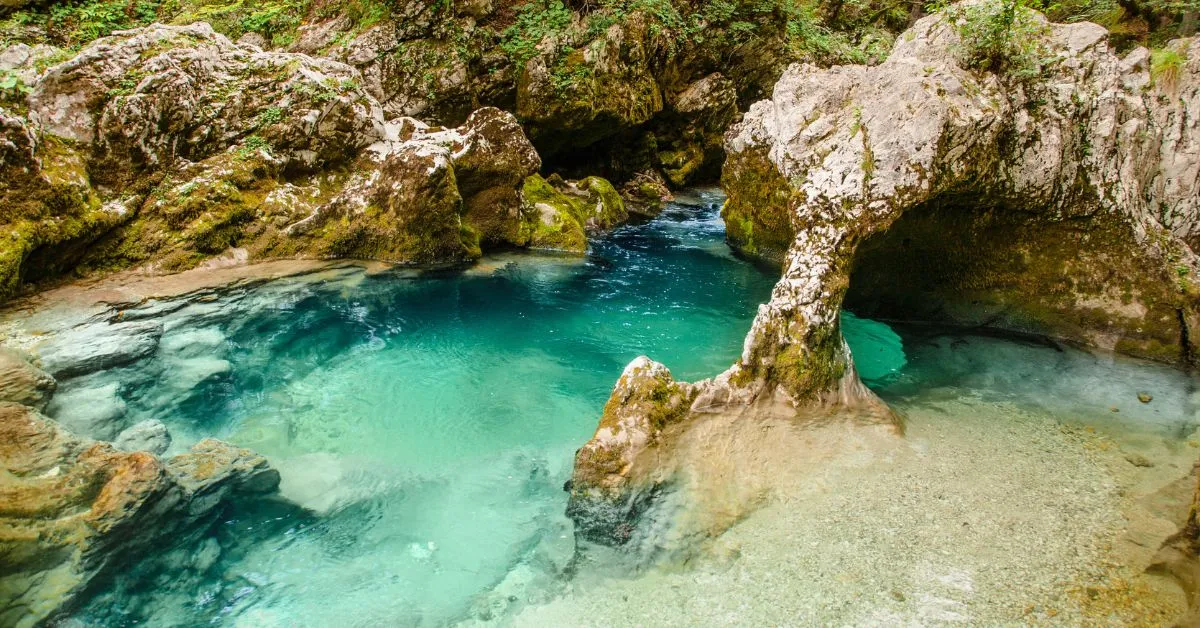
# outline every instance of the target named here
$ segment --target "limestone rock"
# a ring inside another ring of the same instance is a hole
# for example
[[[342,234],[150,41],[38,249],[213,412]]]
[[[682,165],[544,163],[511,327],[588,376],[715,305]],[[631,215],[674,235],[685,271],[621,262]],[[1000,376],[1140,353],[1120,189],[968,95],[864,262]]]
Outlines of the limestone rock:
[[[140,321],[114,324],[105,323],[85,325],[54,336],[36,347],[42,368],[59,379],[87,374],[103,369],[130,363],[154,353],[163,332],[162,323],[155,321]]]
[[[613,134],[619,129],[644,124],[664,108],[662,92],[653,74],[651,27],[643,15],[633,15],[622,23],[613,25],[591,45],[581,51],[572,52],[560,63],[548,55],[539,55],[528,62],[519,78],[516,102],[516,114],[530,125],[532,133],[544,151],[553,153],[565,146],[584,147]],[[569,74],[573,79],[565,84],[555,77]]]
[[[687,414],[697,391],[693,386],[675,381],[666,367],[643,356],[627,365],[605,407],[593,438],[577,452],[570,488],[568,515],[575,520],[577,532],[586,538],[609,544],[621,544],[628,539],[638,515],[655,490],[653,479],[636,466],[642,453],[656,444],[662,433]]]
[[[160,420],[150,419],[138,423],[122,431],[113,441],[113,445],[118,449],[131,452],[138,451],[145,451],[157,455],[162,455],[168,450],[171,444],[171,438],[165,425]]]
[[[239,46],[201,22],[188,26],[158,25],[117,33],[92,43],[71,60],[51,68],[38,83],[30,97],[30,106],[46,131],[92,149],[93,172],[107,183],[128,183],[139,170],[170,165],[178,156],[196,161],[221,151],[253,133],[293,167],[313,168],[340,161],[381,137],[379,106],[356,85],[357,74],[352,68],[329,60],[288,53],[263,52],[254,46]]]
[[[731,242],[749,254],[779,259],[784,271],[769,303],[761,307],[731,381],[781,384],[795,399],[810,399],[843,383],[849,356],[838,329],[837,313],[844,301],[866,315],[944,319],[1050,335],[1168,362],[1196,352],[1194,327],[1200,321],[1197,258],[1185,239],[1198,225],[1192,170],[1200,160],[1176,148],[1200,139],[1200,121],[1183,113],[1196,104],[1150,88],[1144,50],[1121,57],[1105,43],[1105,30],[1093,24],[1046,25],[1043,46],[1052,59],[1033,83],[963,67],[957,31],[948,13],[926,17],[898,40],[890,57],[877,67],[792,65],[778,81],[772,99],[756,103],[726,137],[728,157],[723,178],[730,197],[724,211]],[[1200,40],[1175,44],[1189,49],[1189,63],[1177,82],[1180,94],[1194,94],[1200,83]]]
[[[716,175],[724,158],[723,133],[738,116],[737,93],[732,82],[719,73],[713,73],[690,84],[670,100],[667,113],[656,129],[656,136],[667,139],[658,143],[657,161],[664,174],[673,185],[682,187],[705,175]]]
[[[662,176],[656,170],[646,170],[637,174],[623,185],[619,191],[629,212],[646,217],[653,217],[661,213],[666,201],[671,199],[672,195]]]
[[[116,382],[99,385],[90,384],[86,378],[71,381],[57,393],[46,409],[46,413],[73,433],[85,437],[100,440],[113,440],[124,428],[127,406],[120,393],[120,385]]]
[[[275,491],[279,478],[261,457],[215,440],[202,441],[190,452],[164,463],[148,452],[123,453],[106,444],[78,438],[26,406],[0,404],[0,463],[3,467],[0,499],[6,506],[0,517],[0,552],[6,567],[0,578],[0,624],[24,627],[38,625],[61,614],[99,576],[121,568],[148,551],[158,552],[194,539],[216,521],[228,500]]]
[[[425,263],[460,262],[480,256],[479,234],[462,215],[466,210],[488,231],[489,241],[504,241],[518,222],[516,188],[524,177],[541,166],[539,158],[510,114],[486,107],[471,115],[461,127],[441,130],[407,118],[388,140],[371,147],[379,165],[365,169],[349,181],[338,196],[306,218],[287,228],[290,235],[304,234],[318,242],[324,255]]]
[[[587,248],[587,234],[607,230],[626,221],[629,215],[621,196],[607,180],[592,176],[579,181],[564,181],[556,175],[547,180],[536,174],[526,178],[521,191],[527,243],[529,247],[564,251],[585,252]]]
[[[156,271],[180,271],[227,252],[242,258],[313,257],[356,257],[411,264],[453,264],[479,257],[482,246],[522,246],[527,242],[519,192],[523,179],[541,168],[540,158],[513,116],[494,108],[479,108],[455,129],[437,128],[406,118],[385,122],[382,106],[361,86],[362,78],[352,66],[299,53],[263,52],[258,45],[234,43],[204,23],[187,26],[155,25],[103,37],[38,77],[25,116],[0,112],[0,169],[6,177],[0,196],[15,237],[0,239],[0,298],[26,284],[71,270],[90,271],[141,265]]]
[[[1200,473],[1196,473],[1200,466],[1198,462],[1187,479],[1194,488],[1191,502],[1185,519],[1177,532],[1166,540],[1147,569],[1148,572],[1169,576],[1177,582],[1186,594],[1188,611],[1175,625],[1180,626],[1190,626],[1200,624]]]
[[[56,389],[56,381],[49,375],[31,364],[26,357],[17,351],[6,347],[0,347],[0,402],[10,402],[30,406],[36,409],[43,409]]]

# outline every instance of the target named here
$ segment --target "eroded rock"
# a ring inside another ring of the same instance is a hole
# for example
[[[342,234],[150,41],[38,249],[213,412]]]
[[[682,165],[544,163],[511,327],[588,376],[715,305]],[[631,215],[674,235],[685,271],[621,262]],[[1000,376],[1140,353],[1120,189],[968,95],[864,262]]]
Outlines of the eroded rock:
[[[36,409],[43,409],[56,389],[56,381],[48,374],[32,365],[27,357],[18,351],[5,347],[0,347],[0,402],[10,402],[30,406]]]
[[[876,67],[792,65],[779,81],[771,100],[756,103],[727,136],[728,159],[723,178],[730,197],[724,211],[731,242],[746,253],[781,260],[784,276],[758,314],[733,377],[734,383],[763,382],[785,388],[795,398],[808,398],[834,387],[846,372],[848,352],[840,337],[837,313],[845,300],[865,314],[892,318],[945,319],[1050,335],[1145,357],[1177,362],[1194,353],[1200,296],[1196,257],[1182,236],[1196,227],[1195,178],[1183,173],[1197,164],[1174,147],[1200,138],[1196,120],[1181,122],[1194,102],[1151,87],[1143,50],[1119,57],[1105,42],[1105,30],[1093,24],[1046,25],[1043,44],[1050,58],[1042,77],[1031,83],[963,67],[957,31],[945,13],[925,18],[899,39],[889,59]],[[1200,86],[1199,43],[1191,40],[1188,66],[1177,83],[1180,93],[1193,95]]]
[[[647,506],[657,485],[667,480],[648,470],[643,454],[657,444],[663,432],[687,415],[697,391],[692,385],[675,381],[666,367],[643,356],[627,365],[605,407],[595,435],[577,452],[567,513],[575,520],[577,533],[588,539],[608,544],[619,545],[629,540],[638,517]]]
[[[16,626],[35,626],[69,609],[93,579],[127,564],[146,552],[159,551],[191,540],[211,526],[230,499],[273,492],[280,478],[260,455],[209,439],[197,444],[190,452],[164,462],[147,452],[121,453],[105,443],[78,438],[26,405],[0,404],[0,500],[5,506],[0,514],[0,552],[6,567],[0,578],[0,623]]]
[[[75,377],[111,367],[130,363],[154,353],[163,332],[162,323],[157,321],[141,321],[137,322],[110,324],[106,323],[85,325],[53,336],[46,342],[36,347],[42,368],[57,378]]]
[[[113,445],[118,449],[131,452],[144,451],[157,455],[162,455],[170,448],[171,438],[166,426],[159,420],[149,419],[140,422],[122,431],[113,441]]]

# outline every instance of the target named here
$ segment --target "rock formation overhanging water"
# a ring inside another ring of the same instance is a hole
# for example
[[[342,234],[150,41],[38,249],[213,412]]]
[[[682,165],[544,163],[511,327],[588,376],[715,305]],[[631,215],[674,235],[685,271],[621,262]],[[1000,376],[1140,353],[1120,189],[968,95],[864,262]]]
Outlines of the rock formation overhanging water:
[[[731,244],[747,254],[782,262],[783,276],[759,311],[737,364],[715,379],[689,384],[674,381],[666,367],[645,359],[629,364],[606,407],[596,434],[577,456],[570,511],[592,538],[621,543],[662,486],[670,485],[677,471],[665,454],[691,423],[714,414],[822,415],[824,408],[854,408],[870,429],[899,422],[860,381],[839,326],[842,303],[887,318],[942,321],[1027,332],[1188,366],[1196,353],[1200,315],[1200,271],[1192,248],[1200,235],[1200,116],[1200,41],[1174,41],[1190,61],[1170,85],[1152,83],[1146,48],[1119,55],[1109,46],[1105,29],[1090,23],[1052,24],[1029,11],[1044,50],[1044,76],[1032,82],[966,66],[954,12],[925,17],[899,38],[889,58],[878,66],[791,66],[776,85],[772,99],[757,103],[727,134],[723,184],[730,196],[723,211]]]
[[[1039,70],[1026,76],[968,62],[962,21],[985,2],[968,2],[914,22],[879,65],[792,65],[735,124],[736,113],[778,76],[786,20],[758,26],[758,38],[726,50],[733,38],[677,56],[650,15],[638,11],[600,29],[576,20],[519,54],[519,75],[503,64],[468,82],[470,68],[453,64],[427,73],[437,89],[405,90],[413,63],[404,31],[437,29],[421,2],[395,7],[397,21],[358,33],[332,51],[340,17],[308,29],[285,50],[251,38],[233,40],[207,24],[144,26],[88,42],[64,61],[54,50],[16,46],[5,53],[3,71],[28,79],[29,91],[0,105],[0,300],[71,275],[101,275],[120,269],[166,272],[276,259],[363,259],[427,268],[465,265],[490,252],[528,248],[585,255],[590,239],[639,215],[655,216],[676,187],[713,172],[723,159],[726,240],[740,255],[780,266],[783,274],[755,317],[736,363],[715,378],[678,382],[665,364],[640,356],[622,371],[590,441],[576,452],[566,508],[580,538],[620,547],[643,539],[665,501],[697,526],[674,530],[676,546],[718,535],[758,505],[757,484],[721,497],[721,504],[679,504],[677,487],[738,477],[731,459],[750,459],[770,428],[785,427],[810,471],[867,442],[886,451],[904,431],[903,418],[863,383],[843,332],[844,307],[874,318],[1003,330],[1194,368],[1200,334],[1200,39],[1177,39],[1165,47],[1183,60],[1168,78],[1154,76],[1147,48],[1119,52],[1104,28],[1087,22],[1056,24],[1019,9]],[[60,384],[138,364],[159,352],[172,302],[119,303],[78,327],[29,342],[36,357],[0,348],[0,447],[4,528],[0,623],[30,625],[65,614],[102,581],[154,547],[198,539],[231,504],[276,495],[280,473],[259,453],[208,438],[172,458],[168,426],[152,413],[129,422],[115,381],[89,387]],[[1194,599],[1200,541],[1196,501],[1185,527],[1167,543],[1155,568],[1183,582]],[[228,375],[228,361],[188,357],[187,386]],[[454,9],[472,28],[493,6]],[[575,177],[549,175],[535,145]],[[710,434],[742,444],[714,454]],[[557,46],[579,48],[558,59]],[[779,17],[770,6],[753,15]]]

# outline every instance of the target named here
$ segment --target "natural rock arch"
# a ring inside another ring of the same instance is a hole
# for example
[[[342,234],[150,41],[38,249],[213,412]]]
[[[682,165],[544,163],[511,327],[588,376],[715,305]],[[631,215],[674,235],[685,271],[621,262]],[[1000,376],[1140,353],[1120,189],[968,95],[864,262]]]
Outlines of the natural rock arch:
[[[921,315],[894,301],[896,280],[907,281],[919,298],[939,298],[942,318],[1026,330],[1174,363],[1190,361],[1200,337],[1200,283],[1195,245],[1200,228],[1200,40],[1176,41],[1190,59],[1173,86],[1153,85],[1147,49],[1140,48],[1120,57],[1107,45],[1105,29],[1094,24],[1046,25],[1043,43],[1052,60],[1036,83],[964,69],[956,27],[942,14],[924,18],[898,40],[889,59],[877,67],[792,65],[778,81],[771,99],[757,103],[727,134],[723,182],[729,197],[724,212],[731,245],[748,254],[781,262],[783,273],[768,302],[760,306],[737,365],[714,379],[691,384],[674,382],[665,367],[641,358],[625,369],[594,436],[577,454],[570,511],[585,535],[611,543],[614,521],[627,527],[672,472],[659,462],[691,420],[716,413],[740,416],[807,412],[827,406],[868,410],[858,415],[885,423],[894,418],[859,379],[839,325],[843,303],[894,310],[893,315]]]

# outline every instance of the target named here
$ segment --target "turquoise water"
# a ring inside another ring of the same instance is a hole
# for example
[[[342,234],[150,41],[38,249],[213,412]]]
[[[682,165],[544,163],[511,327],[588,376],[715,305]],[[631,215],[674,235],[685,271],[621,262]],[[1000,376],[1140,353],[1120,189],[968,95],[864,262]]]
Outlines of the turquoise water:
[[[701,192],[646,224],[626,226],[595,242],[586,259],[516,254],[490,259],[467,271],[439,273],[380,272],[348,267],[233,289],[163,311],[165,332],[157,355],[133,366],[66,383],[64,388],[116,386],[127,408],[127,423],[155,417],[169,424],[176,452],[209,435],[256,449],[283,472],[285,501],[239,506],[205,538],[188,540],[108,582],[76,618],[90,625],[437,626],[464,620],[496,620],[561,594],[577,568],[573,530],[563,513],[573,451],[588,439],[616,378],[629,361],[643,353],[668,365],[681,380],[714,376],[735,361],[757,305],[768,298],[775,276],[733,257],[724,243],[717,192]],[[944,398],[998,401],[1047,410],[1067,421],[1109,420],[1181,435],[1196,427],[1195,394],[1190,378],[1171,369],[1034,342],[939,328],[882,324],[846,314],[842,324],[862,376],[887,400],[903,410]],[[1135,395],[1152,389],[1156,403],[1140,404]]]
[[[152,580],[120,579],[81,615],[105,623],[246,622],[250,625],[432,625],[488,614],[486,594],[519,566],[549,592],[575,550],[563,492],[574,450],[589,438],[614,382],[627,362],[644,353],[670,366],[677,378],[693,380],[715,375],[735,361],[757,305],[768,297],[774,277],[732,256],[724,243],[717,193],[703,193],[646,224],[626,226],[595,242],[586,259],[518,254],[494,259],[465,272],[417,275],[398,271],[369,275],[359,268],[335,270],[230,292],[164,316],[166,331],[156,361],[102,375],[120,381],[130,421],[159,417],[169,424],[177,451],[210,434],[266,454],[285,475],[284,491],[320,514],[274,505],[236,514],[199,550],[146,564],[139,572]]]

